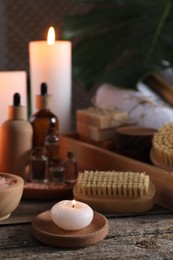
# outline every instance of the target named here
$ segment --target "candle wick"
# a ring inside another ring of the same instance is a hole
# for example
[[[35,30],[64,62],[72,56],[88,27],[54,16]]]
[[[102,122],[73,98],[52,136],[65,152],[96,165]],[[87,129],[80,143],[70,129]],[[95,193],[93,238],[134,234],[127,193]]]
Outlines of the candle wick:
[[[72,207],[73,208],[76,206],[73,204]]]

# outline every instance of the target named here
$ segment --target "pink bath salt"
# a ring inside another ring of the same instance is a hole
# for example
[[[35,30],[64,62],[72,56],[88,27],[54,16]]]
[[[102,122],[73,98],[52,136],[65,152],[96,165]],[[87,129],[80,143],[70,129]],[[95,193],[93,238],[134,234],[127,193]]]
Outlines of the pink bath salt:
[[[3,188],[8,187],[16,183],[16,179],[12,177],[6,177],[2,175],[1,177],[0,175],[0,189]]]

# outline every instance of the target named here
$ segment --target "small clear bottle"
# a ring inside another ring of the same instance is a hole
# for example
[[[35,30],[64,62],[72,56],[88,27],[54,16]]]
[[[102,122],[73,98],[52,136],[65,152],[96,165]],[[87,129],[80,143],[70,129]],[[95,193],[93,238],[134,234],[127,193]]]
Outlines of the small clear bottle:
[[[46,182],[48,177],[48,159],[45,148],[43,147],[35,147],[32,151],[31,157],[30,168],[30,181],[33,182]]]
[[[58,129],[54,127],[50,127],[49,129],[48,127],[47,133],[45,138],[45,142],[44,145],[47,152],[47,154],[49,162],[51,162],[51,160],[55,158],[59,158],[59,136]]]
[[[67,154],[67,160],[65,162],[65,174],[64,172],[65,179],[65,183],[71,185],[75,184],[75,183],[77,180],[78,173],[77,170],[77,161],[74,153],[70,151]]]
[[[49,180],[50,182],[54,182],[63,183],[64,181],[64,166],[63,161],[59,158],[53,158],[50,163],[49,170]]]

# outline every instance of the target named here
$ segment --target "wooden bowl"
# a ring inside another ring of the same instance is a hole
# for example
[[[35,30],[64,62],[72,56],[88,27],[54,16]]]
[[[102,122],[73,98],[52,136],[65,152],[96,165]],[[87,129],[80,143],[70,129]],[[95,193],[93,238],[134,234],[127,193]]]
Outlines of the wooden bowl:
[[[150,161],[150,152],[152,145],[152,140],[153,134],[157,131],[154,129],[135,126],[127,126],[125,127],[121,127],[116,129],[116,151],[121,154],[141,161],[149,163]]]
[[[16,175],[7,173],[0,173],[0,221],[1,221],[8,218],[11,214],[17,207],[21,199],[23,191],[24,184],[24,180],[20,177]]]

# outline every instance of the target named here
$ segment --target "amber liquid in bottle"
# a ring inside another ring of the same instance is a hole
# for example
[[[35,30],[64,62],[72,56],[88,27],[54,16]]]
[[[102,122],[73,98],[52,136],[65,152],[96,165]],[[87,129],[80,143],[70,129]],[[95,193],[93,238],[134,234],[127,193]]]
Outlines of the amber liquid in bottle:
[[[47,85],[46,83],[42,83],[41,85],[41,89],[40,90],[41,94],[36,96],[36,106],[38,110],[38,112],[37,112],[31,116],[29,120],[33,127],[33,147],[43,147],[44,145],[46,135],[49,127],[52,126],[58,130],[59,128],[59,121],[57,116],[50,110],[51,102],[51,96],[47,94]]]
[[[45,140],[47,133],[47,131],[51,124],[54,124],[54,127],[58,129],[59,128],[59,124],[58,119],[49,109],[43,109],[39,111],[34,115],[30,118],[30,123],[32,124],[33,128],[33,147],[44,146]]]

